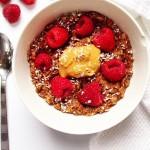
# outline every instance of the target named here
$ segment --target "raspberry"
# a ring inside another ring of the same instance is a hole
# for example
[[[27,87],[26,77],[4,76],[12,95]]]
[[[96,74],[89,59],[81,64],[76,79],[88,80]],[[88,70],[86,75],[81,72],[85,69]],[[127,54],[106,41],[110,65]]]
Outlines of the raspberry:
[[[93,44],[104,51],[107,52],[113,51],[113,50],[115,47],[115,39],[113,31],[109,28],[105,27],[106,28],[103,28],[94,35],[92,39]]]
[[[84,86],[83,90],[79,92],[78,96],[79,102],[80,102],[85,105],[96,107],[100,106],[103,102],[103,95],[101,93],[101,87],[98,82],[91,82],[93,83],[89,83]]]
[[[31,5],[35,3],[37,1],[35,0],[21,0],[24,4],[29,5]]]
[[[5,4],[9,3],[11,1],[9,0],[0,0],[0,3]]]
[[[75,31],[74,31],[77,36],[80,37],[85,37],[89,35],[93,32],[94,28],[94,25],[92,19],[89,17],[84,15],[82,16],[81,16],[79,20],[75,26]]]
[[[101,67],[101,71],[103,76],[108,80],[114,82],[120,81],[125,75],[126,69],[125,65],[121,60],[117,59],[114,59],[107,61],[102,64]]]
[[[16,4],[7,4],[3,9],[3,14],[6,19],[11,23],[16,23],[14,22],[18,21],[19,18],[21,13],[20,7]]]
[[[92,89],[94,89],[94,91],[99,92],[101,92],[101,87],[98,82],[94,81],[90,83],[89,83],[84,86],[85,89],[89,91]]]
[[[69,37],[69,33],[68,32],[65,28],[61,27],[55,27],[51,28],[49,32],[48,32],[46,36],[46,40],[48,44],[51,48],[58,48],[64,45],[67,41]]]
[[[35,60],[35,67],[41,70],[47,70],[51,67],[52,63],[52,59],[51,58],[47,53],[42,52],[38,54]]]
[[[73,89],[73,85],[70,80],[67,79],[59,76],[54,77],[51,81],[51,85],[52,93],[56,98],[62,98],[62,99],[68,96],[72,93]]]

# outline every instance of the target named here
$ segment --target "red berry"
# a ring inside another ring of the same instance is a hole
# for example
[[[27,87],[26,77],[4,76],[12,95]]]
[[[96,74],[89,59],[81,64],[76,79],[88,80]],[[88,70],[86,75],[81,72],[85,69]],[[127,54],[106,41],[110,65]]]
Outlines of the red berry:
[[[69,37],[69,33],[68,33],[67,29],[66,29],[62,27],[54,27],[50,29],[46,36],[46,40],[48,44],[51,48],[58,48],[62,46],[67,42]]]
[[[89,91],[93,89],[95,90],[93,91],[100,92],[101,92],[101,87],[98,82],[94,81],[90,83],[89,83],[84,86],[84,90],[85,89]]]
[[[113,31],[109,28],[105,27],[106,28],[103,28],[94,35],[92,41],[94,45],[106,52],[108,52],[112,51],[115,47],[115,39]]]
[[[108,61],[107,61],[102,64],[101,67],[101,72],[104,77],[108,80],[114,82],[120,81],[125,75],[126,71],[126,69],[125,65],[121,60],[117,59],[113,59]]]
[[[73,85],[70,80],[67,79],[59,76],[54,77],[51,81],[51,86],[52,94],[57,98],[63,98],[61,99],[65,98],[71,94],[73,90]]]
[[[5,4],[6,4],[11,1],[9,0],[0,0],[0,3]]]
[[[18,21],[19,18],[21,13],[20,7],[16,4],[7,4],[3,9],[3,14],[6,19],[11,23],[16,23],[14,22]]]
[[[42,52],[43,53],[39,53],[36,58],[35,61],[35,67],[41,70],[47,70],[51,67],[52,63],[52,60],[50,56],[46,53]]]
[[[78,96],[79,102],[80,102],[85,105],[96,107],[100,106],[103,102],[103,95],[101,93],[101,87],[98,82],[91,82],[93,83],[89,83],[84,86],[83,90],[79,92]]]
[[[94,25],[92,19],[89,17],[84,15],[82,16],[81,16],[79,20],[75,26],[75,31],[74,31],[77,36],[80,37],[84,37],[88,36],[92,33],[94,29]]]
[[[24,4],[29,5],[31,5],[35,3],[37,1],[35,0],[21,0]]]

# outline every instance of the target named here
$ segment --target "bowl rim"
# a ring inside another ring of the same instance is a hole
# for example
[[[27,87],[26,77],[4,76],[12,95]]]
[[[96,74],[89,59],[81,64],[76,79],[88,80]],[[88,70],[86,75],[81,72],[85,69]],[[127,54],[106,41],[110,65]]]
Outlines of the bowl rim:
[[[35,115],[34,111],[31,110],[26,103],[23,98],[21,94],[22,93],[20,88],[19,87],[17,83],[15,64],[15,60],[17,53],[18,48],[21,38],[23,35],[26,29],[30,24],[32,20],[33,20],[43,11],[49,7],[56,4],[60,2],[60,0],[54,0],[47,6],[43,8],[35,14],[32,18],[25,26],[20,36],[19,35],[19,40],[18,40],[15,48],[17,49],[14,52],[12,62],[12,73],[14,78],[14,82],[16,86],[16,90],[18,91],[20,98],[25,105],[28,109],[33,115],[34,117],[45,125],[57,131],[59,131],[63,133],[79,135],[91,134],[96,133],[101,131],[101,130],[91,130],[87,132],[82,132],[78,133],[74,132],[70,132],[59,128],[60,129],[53,127],[55,126],[51,126],[46,122],[45,122],[42,120],[36,115]],[[108,3],[109,3],[114,6],[117,7],[131,19],[137,27],[140,32],[142,38],[146,39],[146,37],[142,29],[133,16],[125,9],[118,4],[110,0],[104,0]],[[125,119],[133,112],[140,102],[143,96],[147,85],[148,84],[145,84],[143,89],[144,89],[139,98],[138,102],[130,112],[125,114],[122,118],[115,121],[110,125],[112,126],[107,127],[103,130],[102,131],[103,131],[113,127],[120,123],[121,122]],[[147,57],[148,57],[148,61],[147,68],[150,68],[150,57],[150,53],[148,49],[150,49],[150,48],[146,47],[145,46],[146,53],[149,54]],[[147,75],[145,81],[147,83],[148,83],[149,78],[150,74],[150,69],[147,70]],[[148,43],[147,39],[146,42]]]

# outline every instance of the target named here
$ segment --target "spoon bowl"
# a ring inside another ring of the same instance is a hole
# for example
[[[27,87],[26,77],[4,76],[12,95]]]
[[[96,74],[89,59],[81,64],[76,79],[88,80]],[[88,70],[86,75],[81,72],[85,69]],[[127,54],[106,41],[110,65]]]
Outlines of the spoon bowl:
[[[11,69],[11,63],[13,51],[13,49],[10,41],[6,35],[2,33],[0,33],[0,74],[2,78],[2,81],[6,81],[6,79],[8,74]]]

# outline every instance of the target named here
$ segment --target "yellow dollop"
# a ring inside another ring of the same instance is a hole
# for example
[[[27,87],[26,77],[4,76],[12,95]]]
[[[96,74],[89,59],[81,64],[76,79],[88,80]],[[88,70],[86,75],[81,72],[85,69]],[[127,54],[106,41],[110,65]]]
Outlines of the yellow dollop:
[[[92,44],[85,46],[73,47],[69,47],[66,49],[64,51],[59,60],[59,74],[63,77],[69,76],[78,78],[80,77],[91,76],[95,74],[100,66],[100,60],[99,62],[100,54],[100,49],[99,49]]]

